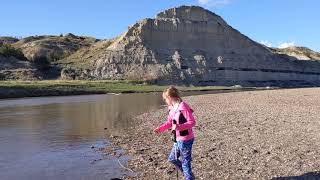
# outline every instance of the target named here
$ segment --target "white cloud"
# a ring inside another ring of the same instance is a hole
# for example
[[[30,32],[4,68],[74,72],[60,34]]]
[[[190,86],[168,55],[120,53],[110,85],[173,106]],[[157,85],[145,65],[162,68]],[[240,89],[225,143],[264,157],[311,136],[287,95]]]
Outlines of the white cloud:
[[[272,45],[269,41],[265,40],[261,41],[260,42],[260,43],[268,47],[272,47]]]
[[[295,42],[291,41],[292,42],[284,42],[279,44],[278,48],[286,48],[290,47],[295,46]]]
[[[222,6],[229,4],[231,1],[232,0],[197,0],[200,5],[211,7]]]

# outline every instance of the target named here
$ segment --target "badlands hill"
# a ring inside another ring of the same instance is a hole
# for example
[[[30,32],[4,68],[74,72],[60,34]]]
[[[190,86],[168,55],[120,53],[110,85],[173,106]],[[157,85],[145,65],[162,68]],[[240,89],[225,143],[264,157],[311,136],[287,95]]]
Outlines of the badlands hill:
[[[59,78],[60,74],[59,69],[55,67],[52,64],[59,60],[64,58],[72,54],[81,48],[88,47],[97,42],[98,40],[90,37],[78,36],[69,33],[65,35],[55,36],[50,35],[42,36],[32,36],[21,39],[10,37],[0,37],[0,75],[1,79],[6,80],[13,80],[17,79],[24,80],[30,80],[52,78]]]
[[[301,61],[296,57],[286,55],[289,53],[281,53],[277,50],[270,49],[252,40],[227,24],[221,17],[201,7],[193,6],[181,6],[181,7],[169,9],[159,13],[152,19],[149,18],[141,20],[132,26],[124,33],[111,41],[104,41],[100,42],[87,49],[83,55],[76,52],[77,55],[70,56],[63,61],[72,64],[77,64],[81,63],[85,73],[80,73],[83,77],[87,76],[96,79],[123,79],[142,80],[162,84],[180,83],[201,85],[222,84],[226,85],[231,84],[259,84],[263,85],[270,83],[315,82],[319,80],[320,71],[320,63],[313,61]]]

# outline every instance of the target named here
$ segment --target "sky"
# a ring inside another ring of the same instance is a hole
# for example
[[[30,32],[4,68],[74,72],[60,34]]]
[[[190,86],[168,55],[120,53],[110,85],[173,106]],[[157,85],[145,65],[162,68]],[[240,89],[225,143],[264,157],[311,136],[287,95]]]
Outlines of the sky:
[[[106,39],[115,37],[126,31],[129,26],[142,19],[147,18],[154,18],[156,14],[166,9],[183,5],[194,5],[201,6],[221,16],[228,24],[253,40],[271,47],[304,46],[320,52],[320,13],[319,15],[320,4],[320,0],[1,0],[0,13],[1,21],[0,32],[0,36],[5,36],[24,37],[34,35],[57,35],[71,33],[78,35],[90,36],[102,39]]]

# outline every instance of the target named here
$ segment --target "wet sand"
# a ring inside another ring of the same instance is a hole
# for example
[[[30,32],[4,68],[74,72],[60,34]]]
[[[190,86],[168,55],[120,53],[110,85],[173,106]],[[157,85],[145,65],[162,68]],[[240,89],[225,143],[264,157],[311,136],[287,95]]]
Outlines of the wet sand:
[[[320,180],[320,156],[320,88],[306,88],[302,89],[272,90],[215,94],[193,96],[184,98],[194,109],[197,123],[194,129],[196,138],[193,148],[193,169],[196,179],[282,179],[280,177],[307,177]],[[155,135],[152,130],[166,120],[167,110],[163,108],[152,112],[148,112],[136,117],[137,127],[129,129],[127,134],[119,136],[110,136],[114,148],[122,148],[133,157],[129,162],[127,167],[137,173],[137,177],[126,177],[126,179],[175,179],[176,175],[173,166],[167,161],[167,157],[172,147],[169,131],[159,136]],[[104,151],[111,152],[110,147]],[[122,154],[113,154],[121,157]]]

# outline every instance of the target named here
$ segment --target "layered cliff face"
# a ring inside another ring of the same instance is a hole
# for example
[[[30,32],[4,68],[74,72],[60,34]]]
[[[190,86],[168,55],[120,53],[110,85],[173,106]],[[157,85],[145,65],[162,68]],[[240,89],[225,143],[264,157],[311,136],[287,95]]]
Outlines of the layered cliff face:
[[[293,80],[304,80],[299,76],[305,72],[318,74],[319,64],[311,62],[312,63],[299,64],[294,58],[290,58],[284,55],[280,56],[274,53],[269,49],[251,40],[227,24],[222,18],[211,12],[200,7],[188,6],[182,6],[182,7],[169,9],[160,13],[153,19],[145,19],[130,27],[127,32],[117,39],[100,54],[99,58],[93,59],[94,67],[91,75],[97,78],[105,79],[130,79],[152,81],[159,83],[216,84],[215,83],[221,84],[241,82],[256,81]]]
[[[203,79],[208,72],[210,66],[218,67],[228,62],[231,54],[237,54],[237,59],[241,56],[246,57],[249,53],[262,55],[265,57],[272,55],[269,50],[262,47],[258,44],[245,37],[235,30],[230,27],[222,18],[200,7],[184,7],[170,9],[158,14],[155,19],[145,19],[137,23],[106,49],[104,58],[97,59],[95,62],[95,71],[93,75],[97,77],[108,78],[122,78],[152,80],[169,80],[176,81],[185,80],[190,81]]]

